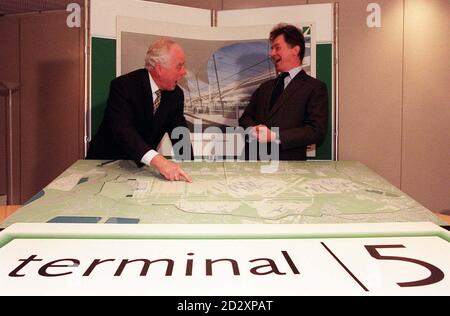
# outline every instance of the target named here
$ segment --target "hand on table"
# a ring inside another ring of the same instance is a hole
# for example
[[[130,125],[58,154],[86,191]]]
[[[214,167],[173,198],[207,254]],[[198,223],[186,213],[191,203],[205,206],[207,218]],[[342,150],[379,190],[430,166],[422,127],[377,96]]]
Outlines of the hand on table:
[[[151,160],[150,165],[154,166],[160,173],[164,178],[170,181],[185,181],[191,183],[193,182],[190,176],[177,164],[164,158],[162,155],[158,154]]]

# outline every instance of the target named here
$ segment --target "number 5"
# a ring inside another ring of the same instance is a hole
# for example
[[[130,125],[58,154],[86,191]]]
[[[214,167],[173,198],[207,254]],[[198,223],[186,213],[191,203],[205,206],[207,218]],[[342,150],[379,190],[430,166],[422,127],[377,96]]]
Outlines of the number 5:
[[[409,287],[430,285],[436,283],[440,281],[444,278],[444,273],[440,269],[433,265],[429,263],[416,259],[394,256],[384,256],[380,254],[377,250],[377,248],[405,248],[405,245],[365,245],[365,247],[371,256],[376,259],[383,260],[393,260],[404,261],[414,263],[423,266],[431,272],[431,275],[427,278],[421,280],[406,282],[396,283],[401,287]]]

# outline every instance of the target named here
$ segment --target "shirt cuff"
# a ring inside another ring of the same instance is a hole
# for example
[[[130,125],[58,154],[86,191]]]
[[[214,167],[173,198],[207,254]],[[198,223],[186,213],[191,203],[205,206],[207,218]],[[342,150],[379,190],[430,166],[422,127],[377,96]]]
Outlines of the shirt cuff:
[[[279,133],[274,133],[272,130],[271,132],[273,137],[273,134],[275,134],[273,142],[279,145],[281,142]]]
[[[149,166],[150,164],[150,163],[155,156],[158,155],[158,152],[154,150],[150,150],[145,154],[144,155],[141,160],[142,163]]]

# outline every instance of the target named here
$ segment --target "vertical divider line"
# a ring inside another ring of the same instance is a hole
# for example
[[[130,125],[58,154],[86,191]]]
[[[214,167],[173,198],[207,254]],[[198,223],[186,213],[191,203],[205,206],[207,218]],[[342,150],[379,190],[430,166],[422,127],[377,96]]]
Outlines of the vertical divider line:
[[[334,157],[332,157],[335,161],[339,160],[339,33],[339,4],[337,1],[334,5],[334,10],[333,14],[334,18],[333,20],[334,24],[333,39],[333,56],[334,60],[332,64],[332,78],[333,82],[332,86],[333,90],[333,97],[334,105],[331,111],[334,111],[334,115],[332,136],[334,139]]]
[[[404,117],[404,79],[405,57],[405,26],[406,4],[406,0],[403,0],[402,29],[402,57],[401,80],[401,104],[400,127],[400,168],[399,173],[400,179],[400,190],[404,189],[403,188],[403,145],[404,141],[403,137],[404,121],[403,123]]]
[[[341,266],[354,280],[364,291],[369,292],[369,289],[357,278],[343,262],[332,252],[330,248],[328,248],[326,244],[323,242],[321,242],[322,245],[327,251]]]

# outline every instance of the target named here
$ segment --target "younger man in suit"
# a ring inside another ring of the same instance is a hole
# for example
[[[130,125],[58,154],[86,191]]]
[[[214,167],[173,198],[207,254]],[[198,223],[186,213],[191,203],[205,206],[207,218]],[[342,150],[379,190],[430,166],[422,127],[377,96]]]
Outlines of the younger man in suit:
[[[143,164],[152,166],[157,169],[164,178],[171,181],[183,180],[192,183],[190,176],[177,164],[164,158],[156,149],[166,131],[170,136],[173,130],[178,127],[188,127],[183,114],[184,102],[183,90],[176,83],[185,76],[185,56],[182,48],[172,40],[164,39],[157,41],[150,45],[145,60],[145,69],[140,69],[116,78],[111,82],[110,91],[102,123],[96,135],[90,144],[87,159],[132,159],[139,165]],[[189,142],[182,148],[191,148],[190,140],[182,139],[171,139],[173,144],[178,141]],[[191,153],[188,158],[193,158]]]
[[[279,160],[306,160],[306,151],[307,145],[321,142],[326,134],[328,115],[328,98],[326,85],[322,82],[307,75],[302,68],[302,61],[305,50],[305,41],[302,33],[296,26],[285,24],[279,24],[274,27],[270,33],[271,51],[270,56],[279,75],[276,79],[263,83],[253,94],[249,103],[239,121],[240,126],[245,128],[253,127],[252,133],[257,143],[271,143],[275,142],[279,144]],[[275,126],[279,128],[279,135],[272,130]]]

